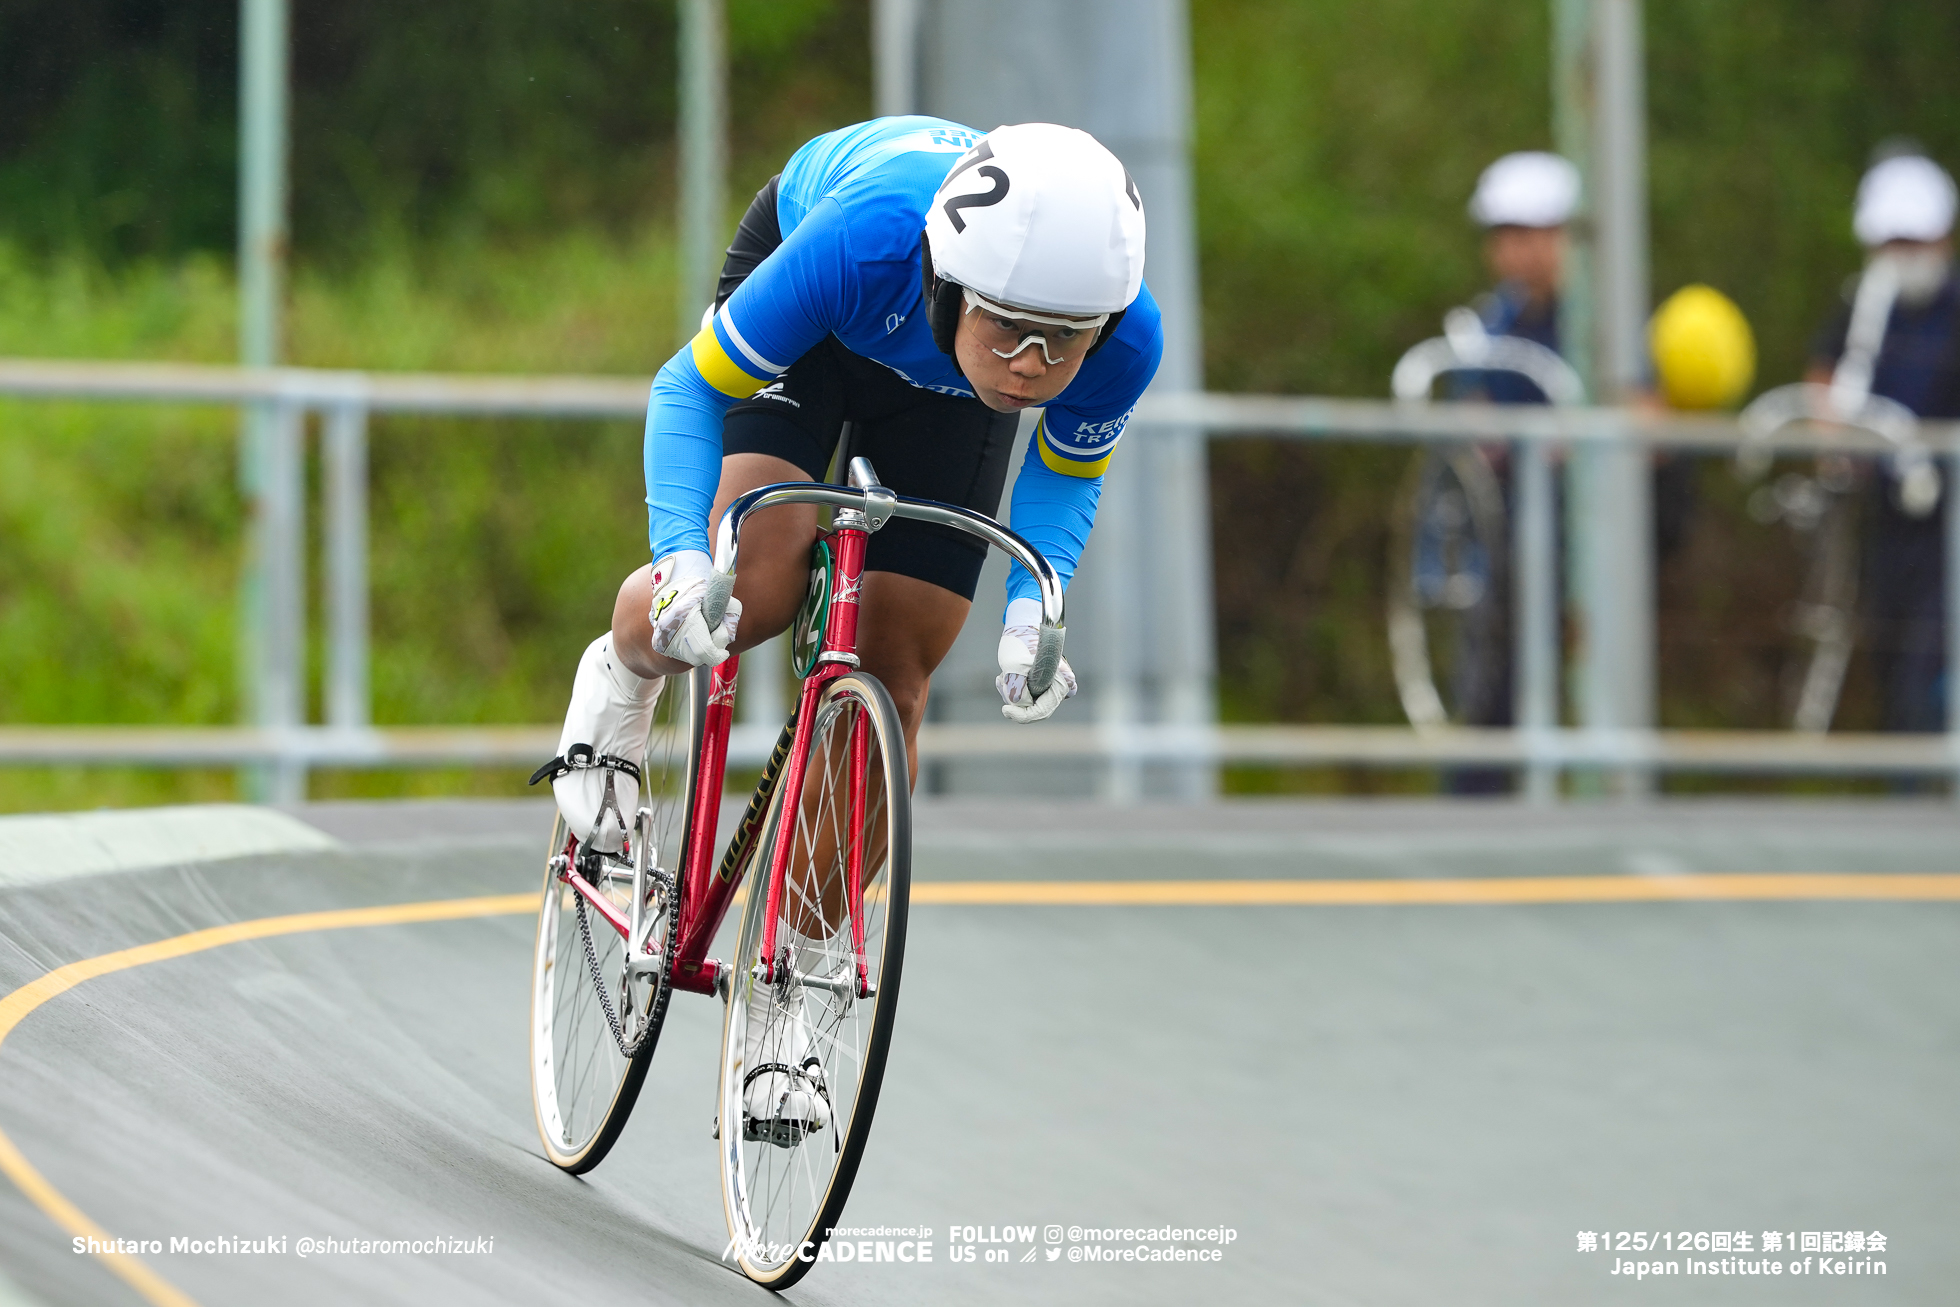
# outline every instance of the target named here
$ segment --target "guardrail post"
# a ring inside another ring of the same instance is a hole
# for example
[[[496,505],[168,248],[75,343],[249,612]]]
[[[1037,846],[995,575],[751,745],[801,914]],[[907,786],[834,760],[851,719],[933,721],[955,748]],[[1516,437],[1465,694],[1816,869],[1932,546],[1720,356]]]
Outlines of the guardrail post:
[[[1148,608],[1150,641],[1157,660],[1160,721],[1195,730],[1215,724],[1215,630],[1207,446],[1202,428],[1154,428],[1143,452],[1150,470],[1151,514],[1149,590],[1133,562],[1132,603],[1142,604],[1146,593],[1155,598]],[[1208,757],[1171,763],[1171,791],[1179,800],[1202,801],[1217,796],[1220,770]]]
[[[368,556],[367,409],[349,402],[328,409],[323,434],[326,513],[325,534],[328,641],[327,639],[327,723],[335,728],[358,729],[371,725],[370,641]]]
[[[1651,513],[1651,461],[1644,446],[1622,431],[1610,442],[1594,440],[1582,444],[1568,461],[1568,526],[1573,604],[1580,622],[1580,650],[1576,675],[1581,724],[1588,730],[1609,733],[1648,729],[1653,723],[1653,585]],[[1623,798],[1638,798],[1652,792],[1652,769],[1633,761],[1609,769]],[[1583,787],[1597,793],[1595,780]]]
[[[1527,762],[1523,795],[1527,801],[1543,805],[1557,801],[1560,771],[1550,756],[1551,733],[1558,723],[1559,602],[1555,556],[1554,502],[1549,451],[1543,440],[1524,440],[1514,444],[1517,461],[1514,534],[1514,619],[1516,728],[1523,733]]]
[[[288,400],[250,404],[246,410],[245,484],[251,515],[243,609],[250,715],[255,725],[277,737],[304,724],[306,699],[305,654],[305,471],[304,448],[305,410]],[[250,797],[261,802],[297,802],[306,796],[305,762],[284,757],[285,740],[280,740],[281,755],[269,767],[249,768],[245,778]]]
[[[1123,459],[1113,459],[1097,510],[1097,532],[1090,545],[1100,556],[1092,572],[1097,593],[1093,605],[1096,644],[1103,650],[1094,682],[1096,715],[1109,751],[1102,796],[1112,804],[1137,805],[1143,797],[1143,767],[1131,749],[1132,728],[1141,722],[1143,695],[1142,681],[1141,558],[1145,543],[1138,538],[1141,458]]]
[[[1952,776],[1954,798],[1960,802],[1960,453],[1955,453],[1946,460],[1943,500],[1945,543],[1944,602],[1948,747],[1956,768]]]

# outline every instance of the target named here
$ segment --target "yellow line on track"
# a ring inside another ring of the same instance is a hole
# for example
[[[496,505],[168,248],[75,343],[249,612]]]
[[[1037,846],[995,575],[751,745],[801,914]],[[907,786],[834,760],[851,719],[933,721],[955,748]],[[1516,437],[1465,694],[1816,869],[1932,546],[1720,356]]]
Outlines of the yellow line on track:
[[[227,924],[85,959],[56,968],[0,999],[0,1044],[32,1011],[80,983],[96,977],[237,942],[314,931],[536,912],[538,894],[527,893],[302,913]],[[46,1180],[4,1133],[0,1131],[0,1170],[42,1211],[73,1236],[110,1242],[113,1238]],[[194,1301],[133,1255],[114,1251],[95,1254],[106,1266],[155,1307],[196,1307]]]
[[[910,901],[930,905],[1029,906],[1365,906],[1590,903],[1674,901],[1960,901],[1960,874],[1749,873],[1645,877],[1619,875],[1408,880],[1264,880],[916,882]],[[39,1006],[92,978],[237,942],[316,931],[533,913],[538,903],[536,892],[301,913],[226,924],[66,964],[0,998],[0,1043]],[[0,1131],[0,1170],[54,1222],[74,1236],[112,1242],[111,1237],[49,1182]],[[197,1307],[194,1301],[130,1253],[96,1253],[106,1266],[155,1307]]]
[[[1960,900],[1960,874],[1744,873],[1647,877],[1624,875],[1397,880],[1233,880],[914,882],[910,901],[919,904],[1045,906],[1359,906],[1599,903],[1667,901]]]

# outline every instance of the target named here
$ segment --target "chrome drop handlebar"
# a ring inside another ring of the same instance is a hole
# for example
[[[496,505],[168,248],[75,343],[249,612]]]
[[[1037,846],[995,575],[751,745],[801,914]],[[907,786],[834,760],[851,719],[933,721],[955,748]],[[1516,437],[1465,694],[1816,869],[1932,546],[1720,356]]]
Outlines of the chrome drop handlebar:
[[[980,538],[1021,564],[1035,580],[1041,594],[1042,620],[1034,665],[1029,673],[1029,690],[1037,697],[1048,688],[1061,657],[1065,630],[1064,592],[1059,577],[1040,551],[1012,530],[982,514],[955,505],[897,495],[878,483],[866,459],[852,459],[850,487],[814,482],[786,482],[760,487],[736,499],[724,514],[718,527],[713,570],[702,606],[702,616],[711,630],[720,625],[734,581],[742,525],[750,514],[762,509],[792,504],[825,504],[841,511],[836,524],[876,532],[894,516],[944,525]]]

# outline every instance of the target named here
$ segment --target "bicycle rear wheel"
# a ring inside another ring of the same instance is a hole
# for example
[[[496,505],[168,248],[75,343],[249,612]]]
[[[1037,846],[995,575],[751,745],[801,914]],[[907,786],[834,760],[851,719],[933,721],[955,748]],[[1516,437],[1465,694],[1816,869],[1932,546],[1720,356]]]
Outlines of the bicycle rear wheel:
[[[909,894],[910,837],[909,776],[902,727],[884,687],[870,675],[850,674],[830,683],[815,708],[804,790],[795,814],[785,812],[780,795],[751,867],[728,996],[720,1076],[718,1140],[727,1223],[740,1267],[749,1277],[772,1289],[788,1288],[805,1274],[845,1204],[863,1152],[881,1086],[899,989]],[[828,1122],[812,1130],[775,1118],[746,1120],[743,1103],[758,1067],[809,1056],[818,1063],[810,1078],[827,1104]],[[790,854],[776,916],[777,971],[772,982],[758,976],[769,905],[768,869],[775,846],[790,840]],[[855,923],[847,886],[853,845],[861,850],[862,920]],[[862,926],[862,972],[855,939]],[[787,1031],[800,1012],[802,1033]]]
[[[553,1163],[576,1174],[601,1162],[626,1123],[646,1073],[669,1002],[685,836],[705,717],[706,672],[666,678],[643,757],[641,802],[627,856],[615,857],[585,851],[558,816],[548,849],[535,956],[532,1002],[531,1065],[535,1115],[546,1154]],[[572,887],[568,877],[582,877],[623,917],[630,918],[636,883],[642,887],[641,955],[661,959],[656,972],[636,974],[629,970],[627,940]]]

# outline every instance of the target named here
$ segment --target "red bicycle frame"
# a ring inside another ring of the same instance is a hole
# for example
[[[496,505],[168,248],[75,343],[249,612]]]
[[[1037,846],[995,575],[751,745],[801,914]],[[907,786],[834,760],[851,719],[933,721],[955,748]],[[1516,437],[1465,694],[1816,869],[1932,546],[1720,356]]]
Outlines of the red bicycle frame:
[[[791,483],[760,488],[738,499],[723,515],[716,573],[732,583],[736,533],[746,512],[780,503],[828,503],[839,510],[835,528],[824,534],[834,558],[833,588],[817,658],[720,863],[714,859],[739,663],[733,655],[711,669],[697,765],[686,796],[688,816],[680,873],[677,952],[671,982],[679,990],[712,995],[734,968],[707,955],[752,858],[771,805],[780,804],[784,829],[772,847],[766,888],[768,912],[759,956],[741,963],[761,965],[763,978],[774,979],[778,920],[821,696],[832,682],[856,668],[860,602],[867,538],[895,513],[961,529],[1005,550],[1034,577],[1043,597],[1042,649],[1030,681],[1043,689],[1061,652],[1063,607],[1061,582],[1037,549],[990,518],[961,507],[895,496],[877,483],[868,463],[854,459],[851,478],[858,489]],[[849,804],[852,823],[845,852],[846,892],[860,997],[870,995],[863,902],[864,840],[870,724],[862,709],[851,709]],[[560,874],[633,947],[639,912],[627,918],[569,865]]]
[[[746,869],[775,791],[780,787],[780,812],[794,815],[801,801],[818,701],[828,684],[855,668],[859,606],[867,531],[846,525],[827,534],[835,562],[835,581],[817,664],[802,684],[795,711],[780,738],[733,839],[718,866],[713,859],[739,659],[732,657],[714,668],[686,843],[679,944],[673,980],[675,988],[711,994],[728,966],[706,956]],[[777,916],[794,839],[793,818],[785,816],[786,829],[774,843],[768,873],[769,914],[760,958],[767,977],[773,965]],[[850,905],[859,970],[863,974],[860,886],[852,885]],[[863,813],[865,777],[854,747],[851,782],[853,816]],[[861,824],[854,822],[850,835],[849,863],[862,867]],[[854,728],[854,736],[867,730],[861,715]]]

